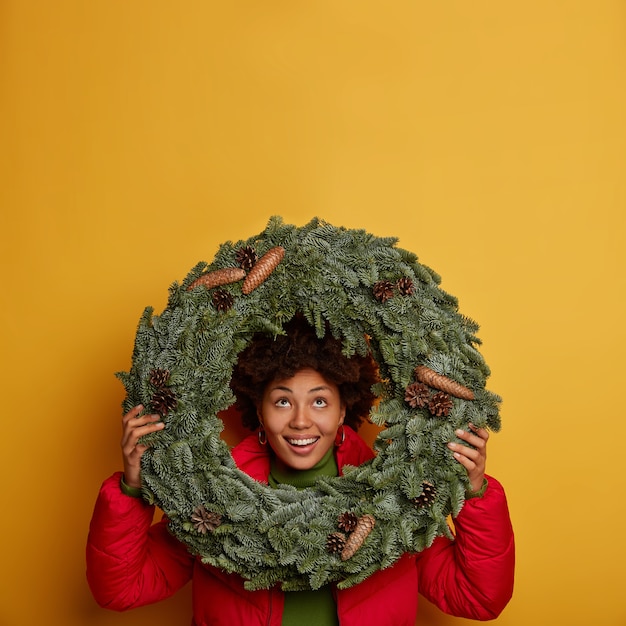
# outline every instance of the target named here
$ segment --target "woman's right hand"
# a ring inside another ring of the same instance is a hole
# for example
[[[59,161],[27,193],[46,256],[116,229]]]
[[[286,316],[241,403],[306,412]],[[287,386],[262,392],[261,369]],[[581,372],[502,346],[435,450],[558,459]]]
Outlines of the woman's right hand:
[[[148,446],[137,443],[141,437],[153,432],[163,429],[164,425],[159,414],[150,414],[140,415],[144,408],[142,405],[138,405],[125,414],[122,420],[123,430],[121,444],[124,468],[124,482],[130,487],[141,488],[141,458]]]

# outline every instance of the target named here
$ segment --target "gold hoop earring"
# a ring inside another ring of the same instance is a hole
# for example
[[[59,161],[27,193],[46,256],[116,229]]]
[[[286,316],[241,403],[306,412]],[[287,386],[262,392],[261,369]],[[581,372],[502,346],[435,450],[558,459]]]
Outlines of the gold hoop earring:
[[[262,426],[261,426],[258,432],[258,441],[261,446],[265,446],[267,443],[267,436],[265,431]]]

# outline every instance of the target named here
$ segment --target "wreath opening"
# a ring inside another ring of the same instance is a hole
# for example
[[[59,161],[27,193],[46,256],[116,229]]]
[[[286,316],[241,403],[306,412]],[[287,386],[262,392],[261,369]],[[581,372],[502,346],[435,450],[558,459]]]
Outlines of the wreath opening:
[[[211,263],[199,262],[182,282],[171,285],[166,308],[158,315],[148,306],[139,321],[130,371],[117,373],[126,390],[125,412],[139,404],[162,415],[166,428],[143,439],[149,446],[141,461],[144,499],[159,506],[168,517],[170,532],[206,563],[243,576],[247,589],[269,588],[279,583],[283,590],[316,589],[333,581],[343,588],[357,584],[379,569],[389,567],[406,552],[420,552],[441,535],[452,537],[446,518],[461,511],[468,486],[466,471],[447,453],[446,442],[458,441],[453,432],[471,423],[494,430],[500,429],[499,397],[484,387],[490,372],[479,350],[478,324],[459,313],[457,300],[440,288],[440,276],[418,261],[416,255],[396,246],[397,240],[332,225],[317,219],[300,228],[274,216],[261,234],[243,241],[222,243]],[[300,490],[284,485],[275,489],[257,482],[238,469],[222,436],[224,424],[220,416],[235,404],[230,382],[237,359],[257,333],[279,336],[296,314],[302,314],[321,339],[327,330],[342,341],[345,356],[373,354],[382,380],[373,390],[379,399],[368,418],[381,429],[373,444],[376,458],[360,466],[344,468],[342,477],[318,479],[315,487]]]

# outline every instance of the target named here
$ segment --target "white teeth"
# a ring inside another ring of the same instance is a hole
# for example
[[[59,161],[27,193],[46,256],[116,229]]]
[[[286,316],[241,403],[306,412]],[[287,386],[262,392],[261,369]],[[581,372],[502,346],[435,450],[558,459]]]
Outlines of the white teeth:
[[[292,445],[299,446],[304,446],[309,445],[316,442],[318,438],[309,438],[307,439],[287,439],[288,443]]]

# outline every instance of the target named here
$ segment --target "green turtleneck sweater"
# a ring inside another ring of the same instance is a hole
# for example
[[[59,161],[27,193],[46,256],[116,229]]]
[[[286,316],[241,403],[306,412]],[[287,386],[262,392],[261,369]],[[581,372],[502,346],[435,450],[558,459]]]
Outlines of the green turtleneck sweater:
[[[327,585],[315,591],[306,591],[286,592],[285,597],[285,604],[282,622],[282,626],[338,626],[337,610],[330,586]],[[299,489],[313,486],[319,476],[337,476],[338,470],[332,447],[319,463],[310,470],[295,470],[278,465],[272,455],[270,474],[268,479],[270,486],[275,487],[279,484],[289,484]]]

